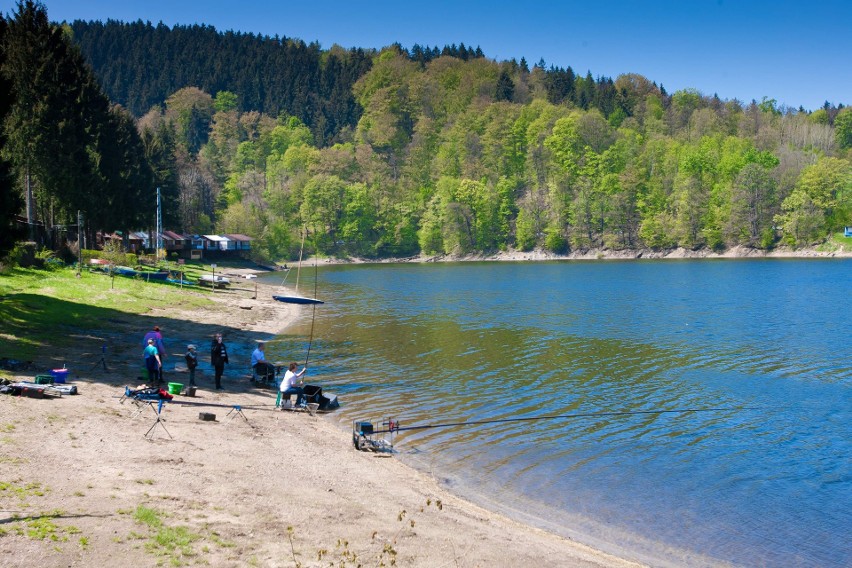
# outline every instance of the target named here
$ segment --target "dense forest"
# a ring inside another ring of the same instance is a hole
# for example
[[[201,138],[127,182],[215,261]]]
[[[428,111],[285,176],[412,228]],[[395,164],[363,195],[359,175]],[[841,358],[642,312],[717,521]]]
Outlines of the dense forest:
[[[113,21],[52,26],[50,31],[88,64],[80,72],[88,85],[96,78],[104,97],[122,106],[107,106],[111,120],[125,126],[133,114],[136,131],[123,137],[145,158],[134,179],[136,199],[161,186],[166,204],[166,226],[180,231],[245,233],[258,239],[256,253],[272,259],[290,258],[298,248],[300,234],[309,230],[311,244],[324,253],[376,257],[542,248],[559,253],[575,250],[701,248],[811,246],[852,221],[852,109],[828,104],[818,110],[779,108],[771,98],[747,103],[685,90],[668,94],[662,86],[638,74],[596,78],[540,62],[530,68],[524,59],[498,62],[463,44],[441,48],[389,46],[379,51],[333,48],[326,50],[299,40],[220,32],[206,26],[177,27]],[[45,174],[28,168],[23,146],[4,153],[20,194],[28,171],[44,215],[66,215],[81,205],[63,202]],[[152,220],[152,211],[137,207],[136,214],[98,224],[101,229],[134,228]],[[8,63],[16,48],[5,31],[3,77],[8,82],[21,81],[22,68]],[[93,141],[82,140],[99,169],[115,159]],[[13,103],[3,127],[7,138],[17,133]],[[13,29],[24,7],[44,8],[27,1],[6,21]],[[105,183],[98,192],[126,191]]]

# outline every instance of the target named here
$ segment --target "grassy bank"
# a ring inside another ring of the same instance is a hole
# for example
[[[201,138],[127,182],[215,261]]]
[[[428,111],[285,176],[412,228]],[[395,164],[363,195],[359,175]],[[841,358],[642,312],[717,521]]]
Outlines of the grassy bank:
[[[14,268],[0,274],[0,356],[21,360],[33,360],[39,352],[72,344],[78,335],[109,328],[111,320],[127,315],[144,315],[154,307],[173,306],[185,308],[201,308],[210,304],[205,292],[157,282],[148,283],[137,279],[118,277],[111,279],[107,274],[85,271],[78,277],[75,270],[70,268],[43,270]],[[205,267],[192,267],[201,271]]]

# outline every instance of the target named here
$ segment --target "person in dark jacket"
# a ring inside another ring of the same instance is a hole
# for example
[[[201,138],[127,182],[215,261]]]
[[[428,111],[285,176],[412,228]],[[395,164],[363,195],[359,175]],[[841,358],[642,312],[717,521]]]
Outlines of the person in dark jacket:
[[[198,362],[196,350],[196,346],[193,344],[187,345],[187,351],[185,355],[185,359],[187,364],[187,368],[189,372],[189,386],[195,386],[195,372]]]
[[[216,390],[223,390],[221,383],[222,375],[224,371],[224,365],[228,363],[228,356],[226,347],[223,341],[222,334],[220,333],[215,336],[211,345],[211,364],[214,368],[215,374],[215,386]]]

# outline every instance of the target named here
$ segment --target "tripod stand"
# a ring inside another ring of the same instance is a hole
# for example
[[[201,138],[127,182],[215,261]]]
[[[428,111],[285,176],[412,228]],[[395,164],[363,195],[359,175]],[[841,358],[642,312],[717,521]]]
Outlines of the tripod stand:
[[[251,425],[242,410],[241,406],[235,404],[232,409],[228,412],[226,416],[227,420],[226,419],[225,425],[229,424],[235,417],[240,416],[245,420],[247,424]]]
[[[157,416],[156,420],[149,429],[146,433],[144,437],[153,440],[156,426],[160,425],[167,434],[170,439],[174,439],[165,427],[161,414],[164,402],[163,400],[159,400],[158,407],[156,412]]]
[[[100,365],[101,365],[104,371],[108,371],[108,369],[105,358],[106,352],[106,345],[102,346],[101,356],[99,360],[94,363],[90,370],[93,370]]]

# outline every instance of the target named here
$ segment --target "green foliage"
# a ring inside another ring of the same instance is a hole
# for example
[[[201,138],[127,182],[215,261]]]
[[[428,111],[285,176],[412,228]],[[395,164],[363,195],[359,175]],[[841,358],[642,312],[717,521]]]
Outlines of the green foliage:
[[[563,254],[567,253],[569,248],[567,240],[556,227],[549,227],[546,232],[544,246],[549,251],[558,254]]]
[[[822,108],[816,110],[808,116],[812,123],[825,125],[829,124],[830,120],[827,110]]]
[[[82,211],[90,227],[96,230],[110,231],[138,222],[137,197],[146,184],[151,184],[151,170],[145,162],[137,129],[125,112],[111,106],[79,51],[71,44],[61,28],[50,25],[44,5],[27,0],[18,4],[17,10],[4,25],[2,75],[9,80],[13,98],[3,125],[3,153],[21,180],[29,179],[35,207],[45,224],[53,225],[67,223]]]
[[[796,247],[812,245],[821,240],[825,233],[825,212],[816,205],[807,192],[801,189],[795,189],[782,203],[782,213],[775,216],[775,222],[783,228],[783,242]]]
[[[779,237],[800,246],[817,242],[852,218],[851,167],[847,155],[852,127],[851,112],[828,106],[807,116],[783,111],[771,97],[745,107],[688,89],[669,95],[649,79],[632,73],[617,78],[577,76],[573,70],[493,61],[463,47],[406,50],[396,44],[379,52],[321,48],[315,44],[217,32],[208,27],[154,27],[141,23],[73,23],[74,34],[100,77],[110,77],[108,91],[137,115],[151,109],[139,122],[140,139],[129,116],[105,105],[80,61],[39,10],[27,4],[8,24],[6,74],[22,97],[9,109],[7,155],[19,177],[35,139],[38,158],[32,165],[39,210],[69,213],[86,203],[88,216],[98,228],[126,229],[153,224],[153,187],[162,189],[166,227],[189,232],[240,232],[255,238],[253,255],[291,259],[305,229],[310,230],[309,246],[322,254],[389,256],[543,248],[561,253],[572,248],[722,248],[739,244],[769,248]],[[44,77],[22,72],[43,65],[76,75],[73,98]],[[33,102],[56,107],[78,134],[55,143],[55,125]],[[166,57],[180,35],[186,59],[179,64]],[[182,84],[153,70],[179,67]],[[95,179],[99,193],[82,189],[81,179]],[[34,49],[38,37],[50,48]]]
[[[834,123],[835,133],[838,146],[842,149],[847,149],[852,148],[852,108],[848,107],[839,112],[835,118]]]
[[[515,242],[518,249],[524,251],[530,251],[535,247],[537,240],[537,233],[533,217],[526,209],[521,208],[516,219],[516,227]]]
[[[217,112],[229,112],[237,109],[238,105],[238,97],[235,93],[228,91],[219,91],[214,98],[214,107]]]
[[[110,240],[105,243],[100,256],[114,266],[117,265],[122,265],[127,259],[127,255],[120,241],[114,240]],[[135,265],[136,258],[133,254],[133,262]]]

